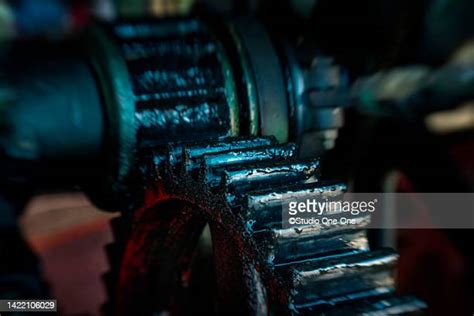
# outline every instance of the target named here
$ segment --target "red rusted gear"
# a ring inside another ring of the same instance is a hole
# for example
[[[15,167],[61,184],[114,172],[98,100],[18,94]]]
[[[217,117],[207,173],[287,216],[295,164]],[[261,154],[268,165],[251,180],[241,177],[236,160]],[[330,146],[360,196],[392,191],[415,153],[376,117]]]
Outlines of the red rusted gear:
[[[206,312],[255,315],[282,314],[320,314],[327,315],[378,314],[419,314],[425,307],[424,303],[410,296],[399,297],[394,295],[393,269],[398,256],[389,249],[369,250],[364,221],[355,229],[306,227],[299,229],[282,229],[282,203],[290,199],[320,195],[339,197],[345,190],[345,185],[319,182],[319,160],[300,161],[297,156],[297,147],[292,144],[279,145],[273,138],[231,138],[203,143],[170,145],[166,151],[157,152],[154,158],[156,185],[147,191],[147,199],[144,207],[115,221],[116,243],[109,247],[111,271],[107,276],[110,300],[104,312],[117,315],[194,314],[202,311],[192,305],[191,285],[197,276],[192,263],[196,256],[196,245],[206,223],[210,226],[217,283],[217,309]]]

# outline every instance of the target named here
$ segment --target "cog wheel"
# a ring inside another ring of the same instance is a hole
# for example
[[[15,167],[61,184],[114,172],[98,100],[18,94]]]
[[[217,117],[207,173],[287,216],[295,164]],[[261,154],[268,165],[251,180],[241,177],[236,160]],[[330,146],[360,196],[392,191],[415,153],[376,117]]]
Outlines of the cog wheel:
[[[216,279],[217,313],[260,315],[276,314],[359,315],[409,315],[422,313],[426,304],[412,296],[395,296],[394,268],[398,257],[391,249],[370,250],[365,230],[369,218],[361,217],[355,228],[306,226],[297,228],[282,228],[282,204],[296,198],[326,197],[339,198],[347,188],[341,183],[320,181],[319,160],[299,160],[295,144],[280,144],[272,137],[256,138],[226,138],[212,141],[169,145],[166,150],[158,150],[153,157],[151,180],[155,185],[147,191],[145,206],[112,222],[117,241],[108,248],[111,270],[106,276],[110,298],[104,312],[119,315],[189,314],[198,312],[192,305],[192,283],[199,278],[199,273],[192,268],[197,255],[196,247],[206,223],[210,228]]]

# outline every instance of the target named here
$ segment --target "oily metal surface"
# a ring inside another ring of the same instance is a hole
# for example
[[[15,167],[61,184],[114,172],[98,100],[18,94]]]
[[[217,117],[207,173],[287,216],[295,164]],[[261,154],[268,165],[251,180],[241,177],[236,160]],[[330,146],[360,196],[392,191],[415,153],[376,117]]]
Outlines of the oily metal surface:
[[[142,201],[141,183],[137,169],[142,168],[137,159],[142,153],[172,142],[194,141],[239,134],[239,106],[237,100],[234,74],[223,45],[205,23],[197,19],[177,19],[156,20],[124,21],[100,26],[91,29],[85,38],[92,55],[91,62],[101,87],[107,116],[106,124],[108,133],[106,137],[105,152],[110,153],[106,160],[111,162],[103,169],[108,181],[90,185],[89,194],[96,204],[103,209],[115,211],[136,208]]]
[[[139,148],[166,144],[170,141],[195,140],[228,135],[236,135],[238,131],[238,112],[232,74],[226,55],[221,45],[204,23],[196,19],[176,20],[156,22],[125,22],[114,25],[109,30],[115,40],[128,69],[136,109],[134,118]]]
[[[338,198],[345,192],[345,185],[338,183],[326,183],[319,180],[319,164],[317,160],[298,160],[296,145],[278,145],[274,138],[227,138],[187,144],[176,144],[156,153],[153,163],[147,171],[154,184],[148,187],[146,205],[121,222],[127,223],[129,232],[120,234],[122,247],[111,260],[112,274],[108,275],[112,299],[107,311],[125,315],[138,310],[140,315],[167,312],[174,314],[192,314],[190,289],[196,276],[192,264],[196,257],[195,246],[203,226],[208,223],[212,235],[214,263],[216,272],[218,313],[259,315],[278,314],[301,314],[346,315],[357,314],[380,315],[387,313],[398,315],[421,313],[426,305],[415,298],[395,295],[394,269],[398,255],[389,249],[370,250],[364,228],[370,219],[362,217],[354,229],[337,227],[326,229],[311,226],[287,229],[282,227],[282,204],[294,198],[322,196]]]

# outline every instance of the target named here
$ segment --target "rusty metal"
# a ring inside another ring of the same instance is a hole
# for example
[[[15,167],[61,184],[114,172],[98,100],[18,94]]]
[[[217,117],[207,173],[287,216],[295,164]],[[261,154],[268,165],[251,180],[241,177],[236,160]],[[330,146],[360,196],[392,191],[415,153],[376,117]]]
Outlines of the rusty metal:
[[[210,226],[214,251],[213,256],[216,270],[218,313],[265,315],[273,313],[284,314],[309,314],[341,315],[341,311],[356,310],[361,313],[386,313],[401,314],[421,312],[426,305],[413,297],[395,297],[393,272],[398,256],[393,251],[386,249],[370,251],[364,227],[368,222],[363,220],[356,229],[316,229],[312,227],[286,229],[282,227],[282,203],[296,197],[341,196],[346,189],[342,183],[328,183],[320,180],[318,160],[301,161],[297,156],[298,147],[292,144],[280,145],[272,138],[230,138],[198,143],[171,145],[165,150],[156,152],[154,162],[148,171],[157,181],[150,184],[145,205],[122,222],[129,225],[128,237],[123,241],[123,252],[111,259],[114,274],[107,275],[113,299],[107,307],[108,311],[119,315],[163,313],[184,314],[194,311],[189,302],[189,289],[196,276],[191,264],[196,256],[195,246],[206,223]]]

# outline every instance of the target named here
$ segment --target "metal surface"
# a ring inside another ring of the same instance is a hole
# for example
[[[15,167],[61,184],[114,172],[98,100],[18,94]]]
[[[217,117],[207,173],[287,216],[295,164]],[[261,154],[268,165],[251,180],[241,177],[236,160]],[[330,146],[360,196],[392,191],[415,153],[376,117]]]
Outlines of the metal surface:
[[[158,22],[125,22],[94,29],[86,38],[93,43],[92,60],[98,75],[109,120],[109,147],[107,151],[111,154],[107,168],[112,168],[107,174],[109,181],[104,184],[104,188],[93,187],[90,191],[96,203],[105,209],[114,210],[127,208],[131,210],[141,203],[140,190],[129,192],[130,185],[139,190],[141,180],[136,175],[138,167],[135,158],[139,152],[164,145],[171,141],[196,140],[228,135],[237,135],[239,131],[239,114],[232,70],[223,47],[204,23],[195,19],[171,19]]]
[[[68,161],[75,160],[80,168],[80,161],[90,161],[100,158],[105,130],[104,118],[98,88],[95,83],[93,73],[89,68],[85,60],[72,56],[50,59],[48,55],[56,52],[62,46],[27,44],[20,43],[12,46],[8,52],[9,62],[1,60],[2,76],[0,84],[5,92],[1,102],[0,149],[4,156],[14,160],[33,163],[42,162],[45,168],[46,161]],[[37,50],[37,56],[25,60],[25,50]],[[72,76],[75,80],[71,81]]]
[[[260,127],[259,134],[275,136],[279,142],[283,142],[288,141],[289,128],[288,115],[288,104],[286,92],[286,87],[282,71],[282,67],[277,55],[273,44],[264,28],[258,22],[251,18],[242,18],[234,21],[231,26],[236,35],[235,39],[241,43],[237,44],[242,47],[241,58],[247,58],[247,62],[251,72],[251,77],[255,86],[258,103],[259,114],[258,118]],[[249,113],[252,115],[252,107]],[[252,88],[248,89],[252,93]]]
[[[139,148],[155,146],[186,139],[202,139],[219,136],[238,134],[238,117],[231,71],[227,64],[225,53],[217,40],[202,22],[192,19],[157,23],[126,23],[113,26],[111,30],[117,42],[130,74],[134,101],[136,105],[135,118]]]
[[[107,140],[105,153],[109,153],[107,159],[109,163],[106,167],[108,169],[105,174],[106,180],[103,186],[111,186],[113,191],[118,191],[123,189],[123,183],[128,176],[132,168],[133,158],[133,153],[136,142],[136,125],[133,119],[135,108],[134,98],[131,89],[131,80],[124,62],[113,42],[101,28],[97,27],[90,29],[85,39],[88,48],[93,51],[89,52],[91,58],[91,62],[98,80],[98,86],[100,87],[107,119]]]
[[[298,56],[298,51],[288,43],[284,43],[282,48],[286,79],[290,113],[289,117],[291,130],[291,139],[299,143],[302,149],[302,154],[306,156],[319,156],[334,147],[338,131],[344,124],[343,109],[349,104],[348,81],[348,75],[342,68],[333,63],[332,59],[316,52],[311,54],[311,60],[306,60]]]
[[[86,77],[87,88],[96,80],[100,90],[87,89],[87,93],[78,97],[71,91],[65,94],[85,102],[86,96],[90,97],[89,109],[94,128],[84,135],[87,145],[95,154],[106,153],[100,159],[104,170],[86,188],[97,204],[107,210],[122,210],[122,219],[114,220],[116,242],[108,248],[111,270],[106,278],[110,299],[105,312],[124,315],[161,313],[188,314],[198,311],[260,315],[276,313],[338,315],[355,311],[362,314],[404,314],[421,312],[425,305],[415,298],[395,296],[393,272],[398,256],[390,250],[370,250],[365,227],[370,219],[362,218],[354,230],[338,227],[323,229],[311,226],[295,229],[282,228],[281,208],[283,203],[295,198],[321,196],[340,197],[347,188],[343,184],[320,181],[320,162],[313,158],[334,145],[334,139],[343,123],[340,109],[348,103],[347,75],[327,57],[315,54],[309,62],[300,60],[292,49],[282,50],[259,23],[249,17],[233,21],[222,32],[196,18],[154,21],[122,22],[97,28],[87,35],[93,73],[83,62],[66,66],[72,73]],[[213,298],[207,298],[205,307],[193,299],[199,272],[194,266],[203,229],[206,225],[210,227],[217,281],[217,310]],[[299,146],[284,143],[290,139],[312,146],[311,150],[303,149],[312,159],[302,160]],[[315,144],[313,136],[323,141]],[[256,137],[231,138],[240,135]],[[62,146],[49,146],[60,151]]]
[[[398,257],[392,250],[370,251],[364,229],[368,221],[362,221],[359,228],[351,230],[342,228],[322,230],[310,226],[299,229],[282,229],[281,204],[296,197],[341,196],[345,190],[345,185],[320,182],[317,161],[302,161],[297,158],[297,147],[293,145],[280,146],[273,138],[231,139],[172,145],[166,151],[157,151],[155,162],[147,172],[155,175],[156,182],[150,185],[145,206],[122,220],[122,227],[128,227],[128,233],[121,233],[122,239],[110,247],[112,271],[107,278],[112,300],[106,310],[122,315],[189,312],[194,310],[189,295],[195,281],[197,271],[193,270],[192,263],[196,255],[195,247],[204,226],[208,222],[211,231],[217,280],[217,312],[256,315],[313,313],[336,314],[349,307],[364,313],[384,313],[389,311],[397,315],[419,312],[426,306],[421,301],[410,297],[397,298],[394,294],[393,269]]]

